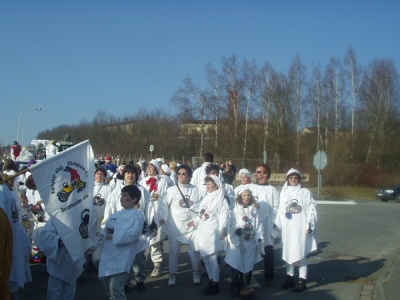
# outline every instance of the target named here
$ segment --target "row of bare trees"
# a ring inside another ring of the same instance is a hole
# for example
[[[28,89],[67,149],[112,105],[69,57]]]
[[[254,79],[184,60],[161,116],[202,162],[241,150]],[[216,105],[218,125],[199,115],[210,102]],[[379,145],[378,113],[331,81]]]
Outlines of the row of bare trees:
[[[399,80],[394,62],[389,59],[376,59],[365,66],[358,63],[355,51],[349,47],[343,58],[331,58],[325,68],[319,64],[314,65],[308,70],[299,57],[294,58],[287,73],[276,71],[270,63],[259,66],[256,62],[245,59],[241,61],[234,55],[223,58],[220,69],[210,64],[205,67],[205,83],[202,87],[187,76],[171,99],[176,112],[173,116],[161,108],[150,112],[143,109],[130,115],[116,117],[99,110],[92,122],[81,121],[79,125],[58,127],[39,134],[39,138],[53,139],[57,136],[63,137],[67,131],[75,142],[89,138],[96,153],[103,154],[112,154],[134,159],[149,156],[149,145],[155,145],[153,156],[161,156],[169,159],[190,160],[192,156],[201,156],[207,151],[214,152],[217,157],[234,159],[239,166],[252,167],[263,159],[263,154],[267,153],[269,162],[275,171],[281,172],[293,166],[312,173],[312,158],[317,150],[323,150],[328,154],[329,163],[326,171],[333,184],[368,182],[362,174],[366,170],[394,172],[400,168],[400,156],[396,153],[399,146]],[[198,128],[190,132],[181,132],[182,124],[197,124]]]

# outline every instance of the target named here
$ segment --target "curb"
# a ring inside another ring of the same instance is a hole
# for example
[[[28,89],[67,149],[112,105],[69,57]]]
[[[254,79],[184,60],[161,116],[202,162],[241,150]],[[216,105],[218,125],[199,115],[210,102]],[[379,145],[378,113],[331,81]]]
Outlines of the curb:
[[[387,258],[387,262],[384,265],[382,269],[378,274],[373,292],[372,299],[377,300],[386,300],[385,284],[389,281],[392,274],[392,272],[393,268],[396,263],[400,263],[400,258],[399,249],[397,249],[395,254],[392,255]]]

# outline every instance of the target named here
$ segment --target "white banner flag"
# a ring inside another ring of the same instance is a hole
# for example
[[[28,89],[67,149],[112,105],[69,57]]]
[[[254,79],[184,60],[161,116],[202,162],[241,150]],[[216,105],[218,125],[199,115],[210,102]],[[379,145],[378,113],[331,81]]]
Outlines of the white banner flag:
[[[93,242],[90,237],[95,237],[92,234],[93,225],[95,221],[92,213],[93,201],[94,173],[95,168],[93,151],[88,140],[71,147],[66,150],[31,167],[30,170],[40,195],[55,227],[70,255],[74,261],[80,259],[84,254],[86,250],[92,246]]]

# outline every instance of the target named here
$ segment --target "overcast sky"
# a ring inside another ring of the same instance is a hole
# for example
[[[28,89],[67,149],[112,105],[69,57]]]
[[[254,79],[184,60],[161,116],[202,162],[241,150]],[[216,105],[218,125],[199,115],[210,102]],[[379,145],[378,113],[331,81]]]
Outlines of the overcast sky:
[[[237,1],[233,0],[187,1],[164,0],[156,1],[80,1],[76,0],[56,1],[16,1],[2,0],[0,4],[0,95],[2,106],[2,128],[0,136],[0,145],[11,144],[17,137],[19,118],[22,114],[20,125],[20,141],[25,145],[35,138],[38,132],[64,124],[75,125],[83,120],[92,121],[99,108],[117,116],[132,114],[143,107],[150,111],[157,107],[171,110],[170,99],[188,74],[199,86],[204,86],[206,64],[211,63],[219,70],[223,57],[235,55],[240,59],[255,60],[260,66],[269,61],[276,70],[285,72],[297,54],[309,70],[318,62],[325,66],[332,56],[342,58],[349,47],[353,48],[361,64],[366,65],[376,58],[392,58],[399,70],[400,36],[400,1],[345,0],[337,1],[301,1],[269,0]],[[41,107],[41,111],[25,111]]]

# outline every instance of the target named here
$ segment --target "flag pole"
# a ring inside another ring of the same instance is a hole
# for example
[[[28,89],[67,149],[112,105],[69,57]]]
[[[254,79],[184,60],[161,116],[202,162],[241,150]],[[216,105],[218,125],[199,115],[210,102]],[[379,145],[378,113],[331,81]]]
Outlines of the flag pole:
[[[2,179],[0,182],[0,184],[2,184],[23,174],[29,171],[29,169],[27,168],[13,175],[9,175],[2,173],[8,177],[6,179]]]

